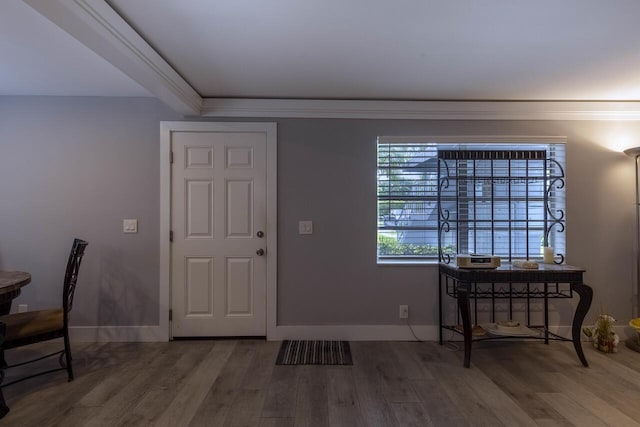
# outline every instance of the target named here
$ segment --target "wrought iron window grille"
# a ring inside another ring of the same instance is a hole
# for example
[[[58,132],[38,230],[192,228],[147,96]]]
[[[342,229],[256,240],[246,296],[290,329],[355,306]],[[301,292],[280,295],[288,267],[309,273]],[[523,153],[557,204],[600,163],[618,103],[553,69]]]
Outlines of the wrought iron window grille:
[[[556,238],[551,233],[564,233],[566,223],[564,205],[555,203],[557,193],[565,190],[565,174],[562,165],[545,150],[444,150],[439,149],[437,155],[438,255],[440,262],[450,263],[456,253],[488,253],[501,256],[510,262],[514,259],[534,259],[542,256],[540,246],[549,246]],[[557,251],[555,261],[559,265],[564,262],[564,253]]]

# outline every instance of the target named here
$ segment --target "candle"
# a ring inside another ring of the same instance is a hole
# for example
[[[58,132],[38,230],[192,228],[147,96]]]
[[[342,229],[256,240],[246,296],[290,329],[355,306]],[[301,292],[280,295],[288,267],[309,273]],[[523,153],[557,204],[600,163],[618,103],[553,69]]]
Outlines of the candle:
[[[553,264],[554,262],[554,248],[552,247],[544,247],[543,250],[543,259],[544,263],[549,264]]]

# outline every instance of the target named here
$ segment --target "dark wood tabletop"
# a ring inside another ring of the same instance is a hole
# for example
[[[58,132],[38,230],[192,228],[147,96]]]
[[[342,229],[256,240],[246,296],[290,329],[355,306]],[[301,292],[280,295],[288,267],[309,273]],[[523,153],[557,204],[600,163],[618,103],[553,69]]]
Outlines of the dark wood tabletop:
[[[0,294],[4,294],[13,292],[17,290],[28,284],[31,280],[31,276],[29,273],[20,271],[4,271],[0,270]]]
[[[20,271],[4,271],[0,270],[0,315],[4,315],[10,313],[11,304],[12,300],[19,296],[21,292],[21,288],[31,282],[31,276],[29,273]]]
[[[557,282],[578,283],[582,282],[582,277],[585,272],[584,268],[567,265],[547,264],[539,263],[538,269],[526,269],[513,266],[511,263],[504,263],[499,267],[491,269],[471,268],[460,268],[453,262],[448,264],[444,263],[439,264],[441,271],[459,280],[467,282]]]

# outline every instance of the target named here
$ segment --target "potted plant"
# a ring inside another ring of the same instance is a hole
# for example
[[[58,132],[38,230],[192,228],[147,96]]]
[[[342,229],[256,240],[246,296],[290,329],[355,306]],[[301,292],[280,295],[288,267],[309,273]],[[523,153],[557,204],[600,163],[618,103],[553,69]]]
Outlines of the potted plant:
[[[617,348],[619,341],[619,337],[613,330],[613,324],[615,323],[615,319],[611,316],[606,314],[599,315],[595,325],[591,328],[587,327],[583,328],[583,333],[593,341],[594,347],[603,352],[608,353],[613,353],[617,352]]]

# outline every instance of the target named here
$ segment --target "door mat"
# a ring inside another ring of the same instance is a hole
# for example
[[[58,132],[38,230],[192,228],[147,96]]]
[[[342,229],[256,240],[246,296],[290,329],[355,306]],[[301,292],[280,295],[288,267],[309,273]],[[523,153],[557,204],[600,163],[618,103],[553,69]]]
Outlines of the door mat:
[[[285,340],[282,344],[276,361],[276,365],[353,365],[349,341],[338,341]]]

